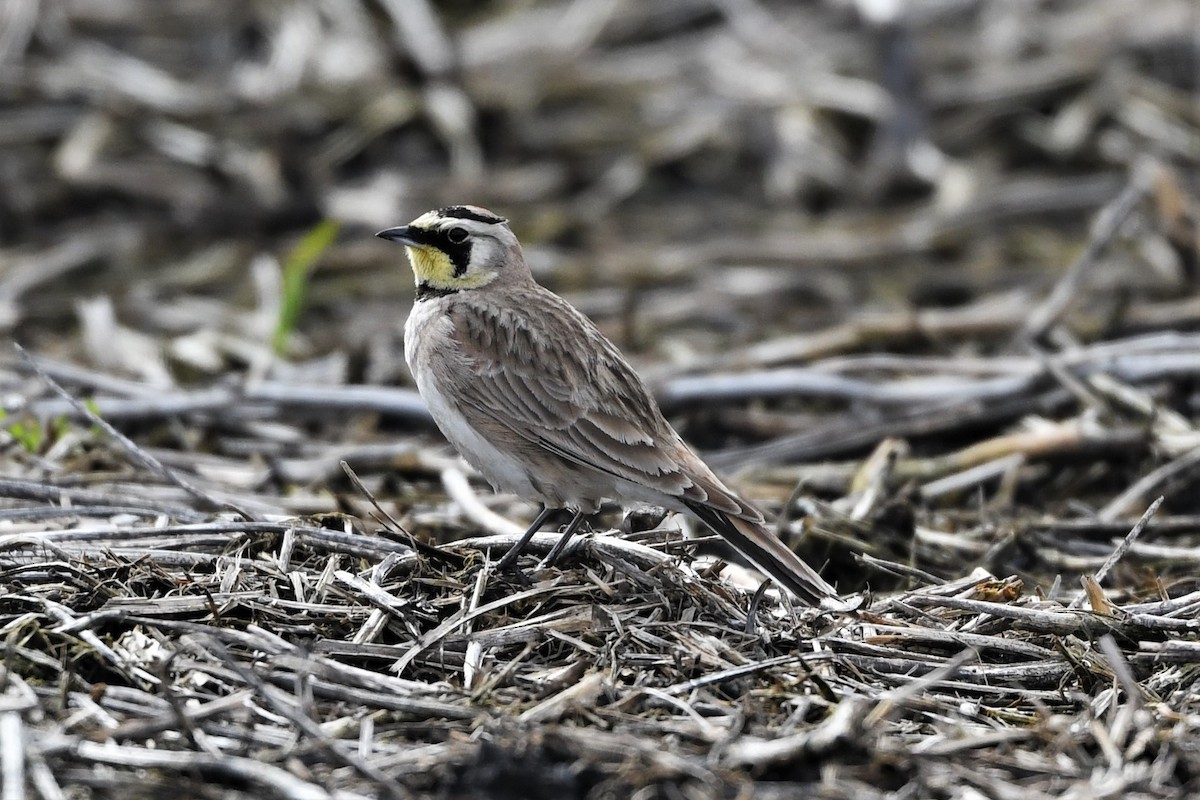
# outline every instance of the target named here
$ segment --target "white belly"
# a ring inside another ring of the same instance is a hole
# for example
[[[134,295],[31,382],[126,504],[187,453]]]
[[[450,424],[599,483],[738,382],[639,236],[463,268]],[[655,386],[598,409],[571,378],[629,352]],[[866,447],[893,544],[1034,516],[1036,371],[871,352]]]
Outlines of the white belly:
[[[458,408],[441,390],[438,377],[439,368],[451,368],[448,364],[439,365],[435,354],[436,348],[428,345],[446,341],[450,334],[450,326],[445,323],[438,300],[425,300],[415,305],[407,321],[405,331],[405,356],[418,388],[435,422],[446,438],[467,461],[496,489],[529,498],[537,497],[538,493],[530,481],[526,470],[519,461],[491,444],[470,425]]]
[[[446,352],[453,333],[440,299],[417,302],[410,314],[405,330],[405,355],[418,389],[439,429],[460,454],[485,477],[494,488],[554,507],[581,508],[589,512],[595,510],[602,498],[615,498],[633,504],[648,504],[683,509],[678,500],[655,489],[622,479],[601,471],[579,466],[554,470],[554,474],[540,476],[536,483],[531,481],[525,463],[509,454],[511,450],[498,448],[478,432],[466,419],[456,403],[442,391],[442,383],[447,377],[447,371],[462,367],[454,352]]]
[[[446,438],[466,460],[482,474],[495,489],[512,493],[527,498],[533,498],[539,494],[529,479],[526,471],[520,462],[494,446],[476,432],[459,411],[440,391],[435,381],[423,372],[417,375],[418,390],[425,401],[435,422]]]

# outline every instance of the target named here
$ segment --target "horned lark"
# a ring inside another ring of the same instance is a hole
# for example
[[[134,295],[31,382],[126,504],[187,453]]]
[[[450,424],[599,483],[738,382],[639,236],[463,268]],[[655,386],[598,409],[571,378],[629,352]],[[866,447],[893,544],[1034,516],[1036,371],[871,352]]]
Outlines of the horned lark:
[[[647,388],[616,347],[582,313],[534,281],[517,239],[503,218],[476,206],[452,206],[426,213],[409,224],[381,231],[377,236],[405,244],[416,282],[416,301],[405,328],[405,354],[419,390],[443,435],[497,489],[540,501],[542,509],[520,542],[501,560],[509,565],[555,509],[569,509],[576,512],[546,561],[553,561],[583,520],[607,498],[689,512],[797,597],[813,604],[836,597],[835,590],[766,528],[762,514],[722,483],[667,422]]]

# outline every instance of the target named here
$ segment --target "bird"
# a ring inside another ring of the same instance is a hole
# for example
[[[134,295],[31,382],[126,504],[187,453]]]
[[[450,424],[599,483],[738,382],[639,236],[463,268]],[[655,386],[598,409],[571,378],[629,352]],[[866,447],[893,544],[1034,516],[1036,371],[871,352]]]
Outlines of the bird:
[[[404,245],[416,282],[415,299],[404,329],[404,354],[419,391],[441,433],[496,490],[536,501],[542,507],[520,540],[499,560],[498,568],[510,567],[537,531],[557,512],[570,511],[573,515],[543,564],[553,563],[582,524],[607,499],[626,505],[648,505],[691,514],[799,600],[815,606],[836,602],[837,591],[767,528],[761,511],[724,484],[669,424],[644,381],[615,346],[584,314],[535,280],[508,220],[476,205],[453,205],[426,212],[408,224],[383,230],[376,236]]]

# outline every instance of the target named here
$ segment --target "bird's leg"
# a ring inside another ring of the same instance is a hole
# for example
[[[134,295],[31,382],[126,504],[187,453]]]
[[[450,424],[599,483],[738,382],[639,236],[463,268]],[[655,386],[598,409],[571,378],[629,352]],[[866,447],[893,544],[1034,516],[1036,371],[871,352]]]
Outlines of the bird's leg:
[[[532,538],[544,525],[549,517],[557,510],[543,505],[538,514],[520,539],[501,559],[496,566],[497,571],[504,571],[514,563],[526,547]]]
[[[565,549],[569,541],[578,530],[584,521],[587,515],[582,511],[577,511],[563,531],[559,540],[555,544],[551,550],[538,566],[539,570],[553,565],[561,555]]]

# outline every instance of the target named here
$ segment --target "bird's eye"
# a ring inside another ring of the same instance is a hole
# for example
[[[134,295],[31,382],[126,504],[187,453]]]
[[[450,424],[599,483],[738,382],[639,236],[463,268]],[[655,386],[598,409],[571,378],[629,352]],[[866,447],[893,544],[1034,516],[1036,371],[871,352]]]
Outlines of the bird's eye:
[[[463,242],[468,238],[468,234],[467,230],[461,227],[455,227],[448,230],[447,237],[451,243],[458,244]]]

